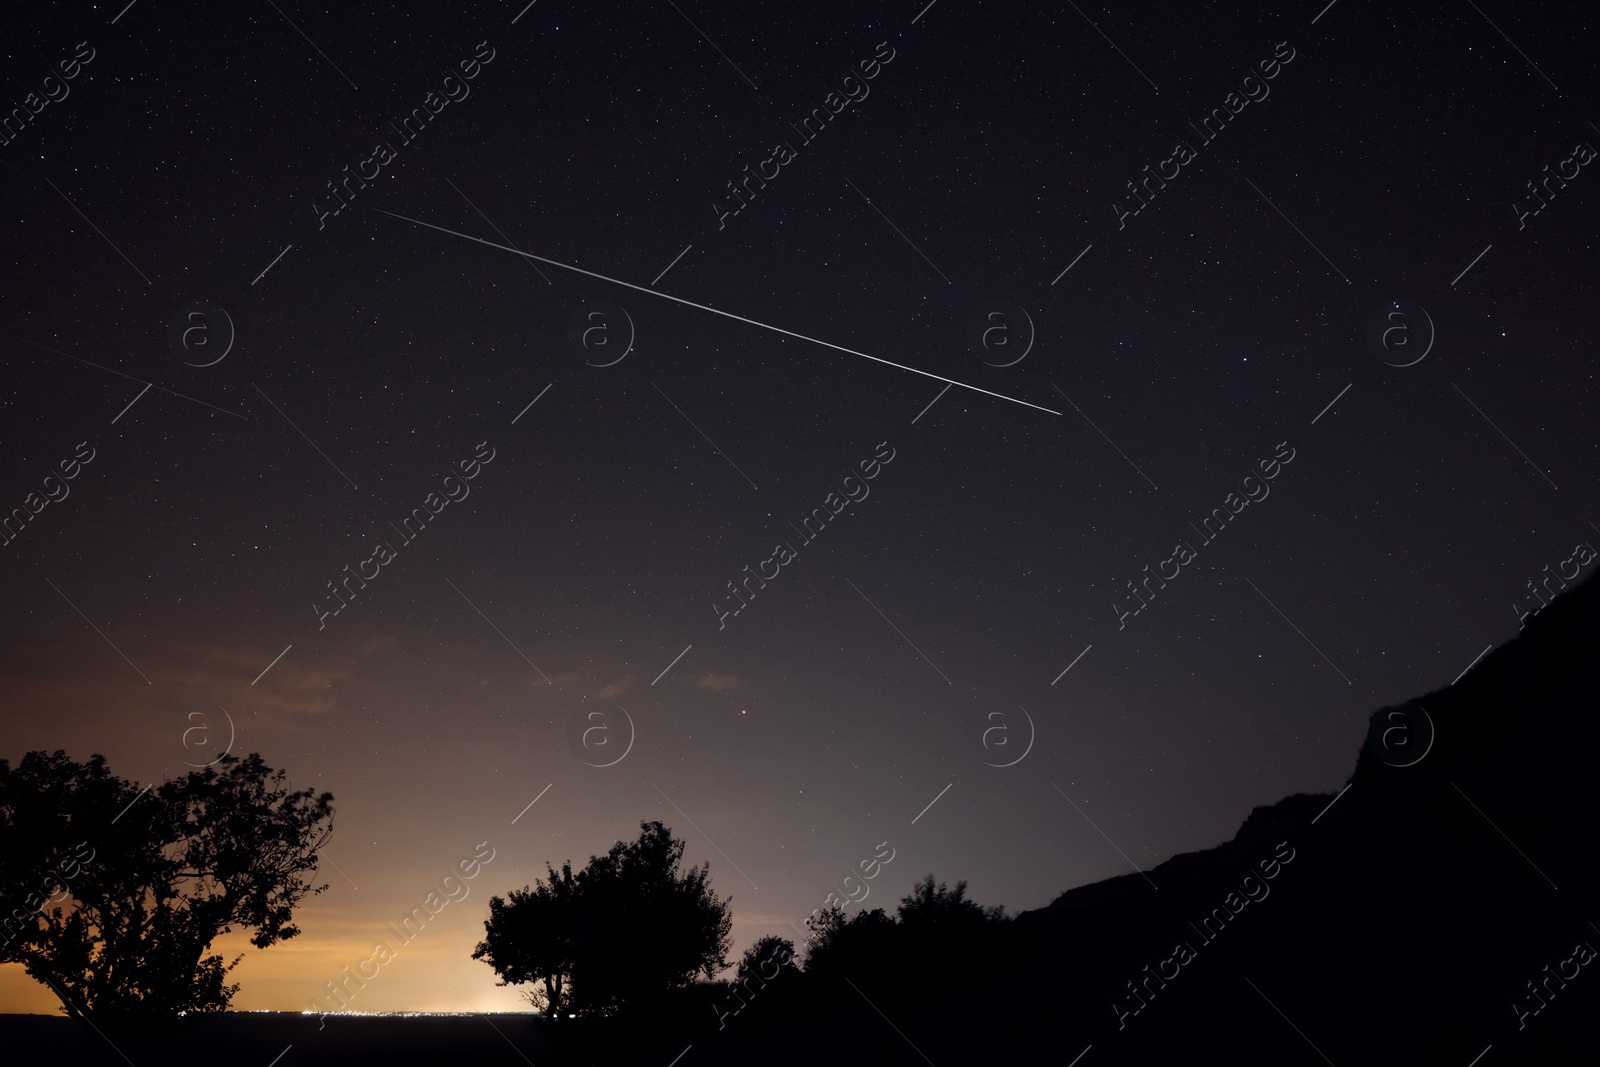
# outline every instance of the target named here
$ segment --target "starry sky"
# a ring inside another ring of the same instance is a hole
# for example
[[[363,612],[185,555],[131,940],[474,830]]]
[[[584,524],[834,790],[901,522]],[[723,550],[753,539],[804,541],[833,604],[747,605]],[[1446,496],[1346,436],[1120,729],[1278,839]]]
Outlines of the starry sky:
[[[297,939],[244,958],[236,1008],[299,1010],[484,841],[495,858],[351,1006],[368,1010],[521,1010],[523,1001],[471,958],[489,898],[664,820],[733,903],[735,948],[796,930],[830,894],[888,908],[928,871],[1015,913],[1068,889],[1226,840],[1255,804],[1343,785],[1374,709],[1450,683],[1576,568],[1576,545],[1600,545],[1596,408],[1596,15],[1587,4],[1228,4],[774,3],[168,4],[32,3],[0,27],[6,142],[0,145],[0,508],[14,518],[0,550],[0,757],[59,747],[145,784],[245,751],[336,797],[335,831]],[[49,992],[3,967],[0,1011],[54,1011]],[[886,844],[895,857],[872,883],[844,881]]]

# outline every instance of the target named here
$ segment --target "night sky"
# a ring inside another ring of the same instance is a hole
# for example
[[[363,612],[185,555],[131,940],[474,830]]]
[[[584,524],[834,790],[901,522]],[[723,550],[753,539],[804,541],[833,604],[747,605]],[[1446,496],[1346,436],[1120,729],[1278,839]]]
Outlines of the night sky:
[[[1374,709],[1449,683],[1539,605],[1528,583],[1574,571],[1577,545],[1600,545],[1595,364],[1600,175],[1595,10],[1588,4],[1374,3],[1065,5],[938,2],[401,5],[29,3],[0,26],[6,141],[0,148],[0,509],[0,758],[60,748],[144,784],[247,751],[336,798],[335,830],[295,940],[245,956],[235,1008],[299,1010],[485,841],[494,853],[479,876],[351,1005],[358,1010],[526,1010],[471,957],[490,898],[664,820],[733,903],[735,949],[796,928],[886,843],[893,854],[861,906],[892,906],[928,871],[1012,912],[1043,906],[1062,891],[1226,840],[1255,805],[1344,784]],[[0,1011],[54,1011],[56,1000],[13,965],[0,968]]]

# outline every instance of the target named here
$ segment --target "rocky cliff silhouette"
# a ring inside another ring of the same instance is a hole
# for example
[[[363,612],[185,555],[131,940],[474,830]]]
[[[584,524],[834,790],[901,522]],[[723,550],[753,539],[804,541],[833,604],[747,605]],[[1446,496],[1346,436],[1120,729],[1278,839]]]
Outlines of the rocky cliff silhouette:
[[[995,1011],[978,1024],[985,1039],[969,1048],[1012,1057],[1048,1055],[1065,1063],[1092,1045],[1080,1064],[1181,1062],[1198,1056],[1231,1064],[1467,1064],[1600,1063],[1600,871],[1593,846],[1600,822],[1600,585],[1591,580],[1552,602],[1513,641],[1492,651],[1455,684],[1372,714],[1366,743],[1343,793],[1293,796],[1251,812],[1232,841],[1204,851],[1175,856],[1142,876],[1134,873],[1068,891],[1045,908],[1020,914],[1013,924],[1022,946],[991,994]]]

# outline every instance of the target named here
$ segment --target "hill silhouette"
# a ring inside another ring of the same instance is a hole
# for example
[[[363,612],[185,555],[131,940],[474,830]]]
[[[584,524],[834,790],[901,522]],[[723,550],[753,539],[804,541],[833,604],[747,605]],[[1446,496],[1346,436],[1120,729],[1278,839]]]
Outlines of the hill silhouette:
[[[1401,705],[1377,709],[1346,789],[1338,793],[1293,795],[1253,811],[1230,842],[1173,857],[1155,867],[1068,890],[1044,908],[1018,913],[981,959],[957,961],[936,979],[875,965],[812,1019],[804,1041],[750,1035],[741,1053],[772,1063],[806,1062],[831,1044],[889,1063],[1002,1062],[1171,1063],[1200,1059],[1233,1064],[1413,1064],[1594,1063],[1600,1060],[1600,895],[1600,870],[1593,845],[1600,818],[1600,725],[1600,586],[1593,579],[1552,602],[1511,642],[1490,652],[1458,681]]]

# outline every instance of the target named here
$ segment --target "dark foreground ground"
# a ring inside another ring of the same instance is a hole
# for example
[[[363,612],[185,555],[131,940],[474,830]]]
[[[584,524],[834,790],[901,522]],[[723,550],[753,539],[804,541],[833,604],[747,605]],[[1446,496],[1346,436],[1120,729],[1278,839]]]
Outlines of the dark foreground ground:
[[[115,1033],[106,1040],[70,1019],[40,1015],[0,1015],[0,1062],[19,1067],[36,1064],[115,1065],[130,1061],[138,1067],[177,1063],[226,1063],[233,1067],[268,1067],[281,1052],[277,1067],[313,1064],[354,1064],[374,1061],[396,1065],[451,1062],[487,1065],[548,1063],[552,1050],[536,1017],[496,1016],[492,1022],[505,1036],[504,1040],[480,1017],[352,1017],[329,1020],[320,1031],[317,1016],[270,1013],[240,1013],[178,1023],[147,1033]]]
[[[71,1020],[41,1016],[0,1016],[0,1064],[228,1063],[251,1067],[316,1064],[637,1065],[652,1067],[1023,1064],[1094,1067],[1111,1064],[1436,1065],[1455,1067],[1600,1063],[1600,582],[1592,580],[1540,611],[1516,640],[1490,653],[1459,681],[1398,708],[1379,709],[1343,792],[1290,797],[1252,812],[1231,842],[1064,893],[1048,906],[969,934],[861,940],[834,969],[761,987],[723,1027],[704,992],[687,994],[656,1017],[550,1024],[536,1017],[333,1017],[245,1014],[184,1021],[152,1034],[113,1034],[117,1051]]]
[[[294,1014],[243,1013],[185,1022],[142,1034],[118,1033],[106,1040],[67,1018],[38,1015],[0,1015],[0,1062],[12,1067],[27,1065],[168,1065],[176,1063],[224,1063],[231,1067],[297,1067],[375,1063],[390,1066],[465,1064],[473,1067],[628,1064],[670,1065],[682,1053],[676,1067],[704,1067],[708,1064],[818,1062],[809,1042],[803,1054],[786,1036],[758,1026],[739,1027],[731,1023],[721,1035],[694,1025],[681,1044],[670,1034],[564,1026],[559,1033],[537,1016],[396,1016],[333,1018],[319,1031],[317,1019]],[[926,1064],[882,1021],[858,1019],[830,1029],[830,1042],[841,1040],[828,1063]]]

